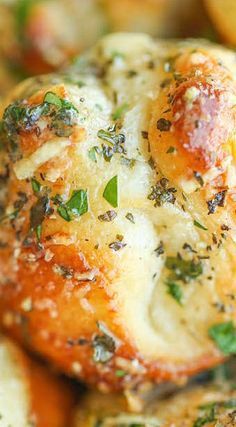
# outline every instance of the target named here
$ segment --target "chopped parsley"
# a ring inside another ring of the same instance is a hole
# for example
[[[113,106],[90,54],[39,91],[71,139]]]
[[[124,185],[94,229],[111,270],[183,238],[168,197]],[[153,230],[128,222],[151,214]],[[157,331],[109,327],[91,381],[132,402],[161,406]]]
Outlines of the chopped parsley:
[[[210,327],[209,331],[209,336],[214,340],[218,347],[224,354],[229,355],[236,354],[236,329],[233,323],[234,322],[229,321],[224,323],[216,324]]]
[[[215,412],[214,407],[210,407],[209,409],[204,411],[201,416],[196,419],[193,424],[193,427],[202,427],[206,424],[215,421]]]
[[[172,146],[171,146],[167,149],[166,153],[168,154],[172,154],[176,152],[176,148]]]
[[[104,199],[112,206],[115,208],[118,207],[118,177],[117,175],[110,179],[105,188],[103,194]]]
[[[216,212],[217,207],[224,207],[227,190],[223,190],[223,191],[218,192],[211,200],[207,201],[208,211],[208,215],[213,214]]]
[[[88,155],[89,159],[96,163],[97,163],[97,154],[99,154],[99,147],[97,146],[93,146],[92,148],[88,150]]]
[[[217,415],[220,414],[220,410],[223,409],[236,409],[236,400],[234,399],[229,399],[231,400],[216,402],[208,403],[199,407],[200,415],[195,421],[193,425],[193,427],[202,427],[207,424],[211,422],[217,421]]]
[[[116,370],[115,373],[116,377],[119,378],[124,378],[122,377],[126,376],[126,372],[122,370]]]
[[[126,154],[125,143],[125,135],[121,133],[117,133],[116,130],[116,126],[115,126],[111,128],[108,128],[108,130],[101,129],[99,130],[97,135],[100,140],[107,142],[105,143],[107,144],[103,143],[100,151],[106,161],[110,161],[114,154]]]
[[[126,245],[127,247],[127,244],[123,242],[123,236],[121,235],[117,235],[116,237],[117,239],[118,240],[113,242],[108,245],[110,249],[111,249],[116,252],[120,250],[121,249],[123,249]]]
[[[110,210],[106,212],[105,213],[98,216],[98,219],[103,222],[111,222],[116,218],[117,214],[114,210]]]
[[[166,203],[170,203],[174,205],[176,198],[174,194],[178,191],[176,189],[172,187],[168,187],[169,182],[167,178],[162,178],[157,184],[151,187],[152,192],[148,195],[148,199],[154,201],[154,205],[155,207],[159,207]]]
[[[132,213],[128,212],[125,216],[125,218],[131,222],[131,223],[135,224],[135,222],[134,217]]]
[[[112,118],[114,121],[119,120],[123,117],[124,113],[128,110],[129,106],[127,103],[123,103],[122,105],[118,107],[112,115]]]
[[[46,194],[40,194],[35,204],[31,207],[30,214],[30,231],[35,231],[37,239],[40,240],[42,232],[42,224],[45,218],[49,216],[53,211],[50,205],[50,200],[48,194],[44,193]]]
[[[167,293],[173,297],[179,305],[182,305],[183,292],[182,291],[179,284],[176,283],[169,280],[168,279],[165,283],[167,287],[168,288]]]
[[[171,271],[170,275],[168,279],[172,281],[179,280],[185,283],[188,283],[197,278],[203,273],[203,269],[201,261],[192,259],[192,260],[184,260],[180,254],[178,254],[177,257],[167,257],[165,264],[165,267],[170,271]]]
[[[102,334],[100,335],[96,335],[93,339],[92,343],[93,351],[93,359],[95,363],[105,363],[109,361],[113,356],[116,349],[116,345],[114,339],[109,335],[107,333],[103,325],[98,322],[98,328],[101,330]]]
[[[81,190],[74,190],[70,199],[65,203],[63,202],[59,196],[53,199],[54,203],[58,204],[59,205],[57,209],[58,214],[65,220],[68,222],[72,221],[74,217],[79,217],[86,213],[88,210],[88,204],[87,191],[85,190],[79,189]]]
[[[2,120],[0,123],[0,129],[1,139],[6,147],[7,147],[12,160],[15,161],[19,160],[22,156],[19,143],[20,141],[20,134],[23,132],[41,132],[38,126],[38,121],[43,118],[48,120],[48,127],[55,135],[60,137],[65,136],[70,136],[73,131],[73,127],[77,124],[78,111],[71,102],[68,101],[59,97],[54,92],[47,92],[45,95],[42,103],[34,105],[30,105],[24,100],[11,104],[5,109]]]
[[[161,240],[158,246],[154,251],[156,253],[157,257],[158,257],[163,254],[164,254],[164,246],[162,241]]]
[[[33,192],[36,193],[40,192],[41,190],[41,184],[34,178],[31,179],[31,184]]]
[[[161,131],[162,132],[166,132],[170,130],[171,126],[171,121],[164,118],[160,118],[157,122],[157,129]]]
[[[195,226],[205,231],[209,230],[199,222],[196,220],[194,220],[194,226]]]

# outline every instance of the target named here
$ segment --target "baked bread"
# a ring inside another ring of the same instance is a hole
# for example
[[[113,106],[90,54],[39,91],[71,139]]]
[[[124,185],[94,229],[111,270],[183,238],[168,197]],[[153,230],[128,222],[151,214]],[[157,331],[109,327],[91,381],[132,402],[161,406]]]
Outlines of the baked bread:
[[[142,34],[114,34],[103,39],[66,74],[46,76],[28,80],[17,87],[2,107],[1,136],[2,146],[1,199],[2,211],[0,227],[0,317],[4,328],[31,348],[45,356],[66,371],[104,391],[132,388],[143,382],[177,381],[215,364],[236,351],[235,311],[236,257],[235,234],[235,107],[236,103],[235,54],[220,47],[197,41],[175,42],[157,42]]]
[[[166,36],[193,35],[193,27],[197,32],[203,21],[203,16],[198,0],[182,0],[180,9],[178,0],[121,0],[117,2],[110,0],[53,0],[41,1],[15,0],[11,1],[3,0],[0,5],[0,30],[1,44],[0,51],[15,64],[19,65],[30,74],[37,74],[50,71],[64,65],[77,54],[95,43],[103,34],[113,31],[143,31],[155,36]],[[196,21],[197,11],[201,16],[201,20]]]
[[[204,0],[205,6],[211,20],[219,34],[224,42],[230,44],[234,46],[236,45],[236,37],[235,33],[234,28],[236,21],[236,4],[234,0]]]
[[[33,426],[38,427],[65,427],[69,421],[72,408],[72,399],[71,392],[64,383],[53,376],[45,368],[29,359],[14,343],[1,336],[0,341],[0,423],[1,427],[29,427]]]
[[[101,427],[128,427],[132,426],[153,427],[197,427],[201,426],[208,427],[234,427],[236,424],[236,392],[232,385],[225,382],[191,386],[171,396],[160,399],[155,398],[143,409],[141,413],[132,413],[128,411],[126,400],[119,395],[112,395],[108,397],[98,393],[88,393],[80,403],[75,418],[74,427],[93,427],[98,424]]]

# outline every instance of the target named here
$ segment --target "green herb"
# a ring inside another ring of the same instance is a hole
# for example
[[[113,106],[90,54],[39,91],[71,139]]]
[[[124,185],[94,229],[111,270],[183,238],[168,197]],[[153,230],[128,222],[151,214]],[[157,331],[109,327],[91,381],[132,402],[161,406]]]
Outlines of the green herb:
[[[171,154],[175,152],[176,152],[176,148],[172,146],[170,146],[166,152],[167,154]]]
[[[65,221],[70,222],[72,219],[71,215],[70,215],[66,206],[62,205],[58,207],[57,211],[58,213]]]
[[[31,207],[30,214],[30,229],[36,231],[37,236],[42,233],[41,232],[41,228],[40,228],[45,218],[51,214],[52,212],[50,205],[50,200],[47,194],[44,195],[39,197],[36,203]]]
[[[87,191],[85,190],[74,190],[70,199],[65,203],[64,203],[59,199],[55,199],[54,197],[54,201],[55,203],[60,205],[59,206],[57,210],[58,214],[65,220],[69,222],[73,220],[74,217],[78,217],[83,215],[84,214],[88,211],[88,206]]]
[[[194,220],[194,225],[199,228],[205,231],[209,230],[208,229],[196,220]]]
[[[112,206],[115,208],[118,207],[118,177],[117,175],[110,179],[105,188],[103,194],[104,199]]]
[[[166,132],[170,130],[171,126],[171,122],[168,120],[164,118],[160,118],[157,122],[157,129],[161,131],[162,132]]]
[[[125,142],[125,138],[124,134],[117,134],[116,130],[116,126],[107,130],[100,129],[97,134],[98,138],[106,142],[106,144],[103,143],[102,146],[101,153],[106,161],[110,161],[114,154],[126,154],[125,145],[124,147]]]
[[[116,110],[112,115],[112,119],[115,121],[121,119],[125,112],[128,110],[129,106],[127,103],[122,104],[120,107],[119,106]]]
[[[132,213],[128,212],[125,216],[125,218],[134,224],[135,224],[134,217]]]
[[[105,363],[107,362],[113,357],[116,347],[114,339],[106,333],[104,331],[103,335],[96,335],[93,340],[92,342],[92,346],[94,350],[93,355],[93,359],[95,363]]]
[[[55,93],[51,92],[47,92],[45,95],[44,100],[44,102],[46,102],[50,104],[52,104],[59,108],[61,108],[63,104],[62,99],[58,97]]]
[[[207,201],[208,211],[208,215],[210,214],[214,214],[218,206],[219,207],[224,207],[227,190],[224,190],[219,192],[212,198],[214,199]]]
[[[36,193],[40,192],[41,188],[41,184],[35,179],[33,177],[31,180],[31,184],[33,192]]]
[[[179,253],[176,257],[167,257],[165,265],[166,268],[171,271],[171,273],[168,279],[172,281],[179,280],[185,282],[183,283],[188,283],[192,280],[196,279],[198,277],[203,273],[203,269],[202,264],[200,260],[197,261],[193,260],[186,260],[181,257]]]
[[[36,236],[38,241],[42,240],[41,239],[42,233],[42,224],[41,224],[37,226],[35,230]]]
[[[98,218],[100,221],[107,222],[111,222],[116,218],[117,214],[114,210],[110,210],[106,212],[105,213],[98,216]]]
[[[96,154],[99,153],[99,147],[96,146],[92,147],[92,148],[88,150],[88,156],[90,159],[91,160],[96,163],[97,163],[97,158]]]
[[[116,377],[120,378],[124,378],[122,377],[126,376],[126,372],[122,370],[116,370],[115,373]]]
[[[162,241],[161,240],[158,246],[154,251],[158,257],[163,254],[164,254],[164,246]]]
[[[127,244],[119,240],[117,241],[115,241],[111,243],[108,245],[110,249],[111,249],[116,252],[122,249],[126,246],[127,246]]]
[[[148,161],[148,163],[152,170],[156,169],[155,168],[155,162],[152,156],[151,155]]]
[[[193,427],[201,427],[210,422],[216,421],[215,420],[215,413],[214,408],[211,408],[211,409],[201,416],[194,421]]]
[[[148,133],[149,132],[144,130],[140,132],[142,133],[141,134],[143,139],[147,139],[148,141],[148,135],[149,137]]]
[[[101,129],[99,130],[97,136],[101,139],[105,141],[110,143],[110,144],[114,145],[118,143],[124,143],[124,136],[121,134],[117,135],[115,132],[115,130],[114,128],[110,130],[105,130]]]
[[[196,171],[194,171],[194,176],[197,181],[200,185],[202,188],[204,185],[204,181],[200,173]]]
[[[12,160],[15,161],[19,160],[22,156],[20,149],[20,136],[21,132],[39,132],[38,121],[43,118],[47,120],[49,129],[53,131],[56,136],[69,136],[72,134],[73,128],[77,123],[78,111],[73,105],[73,104],[64,99],[60,98],[52,92],[47,92],[42,103],[33,106],[26,103],[24,100],[15,102],[7,107],[4,112],[2,121],[0,123],[0,134],[1,140],[8,150]]]
[[[175,194],[177,190],[176,189],[172,187],[168,187],[169,182],[166,178],[162,178],[156,185],[151,187],[152,192],[148,195],[148,199],[154,201],[154,205],[155,207],[159,207],[166,203],[169,203],[174,204],[176,199],[177,198],[173,195]]]
[[[180,305],[182,305],[182,301],[183,295],[182,291],[180,287],[177,283],[167,280],[166,283],[167,289],[168,287],[167,293],[173,297],[177,302]]]
[[[115,50],[111,52],[111,58],[113,59],[120,58],[124,59],[125,57],[125,56],[122,52],[116,51]]]
[[[228,355],[232,354],[236,354],[236,329],[234,325],[231,321],[223,323],[222,323],[211,326],[209,330],[209,336],[214,340],[218,347],[224,354]]]
[[[193,427],[201,427],[205,425],[210,422],[217,421],[217,416],[221,408],[226,409],[232,409],[236,408],[236,401],[235,399],[231,399],[227,401],[225,401],[208,403],[199,407],[199,409],[202,413],[201,416],[196,419],[193,425]]]

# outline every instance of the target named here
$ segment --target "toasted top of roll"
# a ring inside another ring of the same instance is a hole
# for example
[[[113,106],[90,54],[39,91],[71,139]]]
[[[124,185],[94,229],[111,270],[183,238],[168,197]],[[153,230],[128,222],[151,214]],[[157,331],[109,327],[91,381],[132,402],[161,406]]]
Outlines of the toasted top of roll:
[[[155,397],[155,393],[151,400],[147,401],[141,411],[135,413],[130,411],[125,398],[117,394],[106,396],[96,392],[90,392],[81,400],[76,412],[73,426],[76,427],[121,427],[139,426],[146,427],[196,427],[200,426],[211,427],[231,427],[235,426],[236,420],[236,400],[235,383],[224,380],[222,378],[210,383],[200,384],[196,383],[179,390],[172,394],[161,397]]]
[[[168,36],[193,35],[193,28],[199,30],[204,24],[203,13],[199,4],[198,0],[182,0],[181,9],[178,0],[121,0],[117,1],[107,0],[88,0],[84,1],[72,0],[49,0],[45,1],[3,0],[0,5],[0,33],[1,41],[0,52],[13,62],[30,74],[37,74],[50,71],[68,63],[74,56],[92,45],[104,34],[113,31],[142,31],[155,36]],[[200,20],[196,20],[197,13],[202,15]]]
[[[17,346],[7,339],[1,336],[0,341],[0,363],[1,367],[0,374],[0,423],[1,427],[29,427],[33,425],[37,427],[63,427],[70,419],[69,411],[71,410],[72,402],[71,393],[63,382],[55,378],[43,367],[28,359]]]
[[[2,107],[1,136],[2,146],[1,198],[2,212],[0,227],[0,313],[3,325],[29,346],[47,356],[64,370],[98,386],[102,390],[129,388],[145,381],[177,380],[219,362],[226,356],[235,352],[235,289],[236,283],[235,260],[235,125],[236,86],[235,81],[235,53],[203,42],[156,42],[147,36],[121,33],[106,37],[66,74],[41,77],[24,82],[11,94]]]

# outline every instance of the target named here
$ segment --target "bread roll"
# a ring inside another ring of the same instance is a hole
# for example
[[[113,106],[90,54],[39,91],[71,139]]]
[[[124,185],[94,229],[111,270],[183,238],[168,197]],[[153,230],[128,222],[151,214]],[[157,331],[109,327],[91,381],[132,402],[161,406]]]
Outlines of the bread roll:
[[[2,113],[2,175],[0,241],[0,316],[4,328],[31,348],[44,355],[63,370],[105,391],[131,388],[146,382],[178,381],[203,369],[213,366],[235,351],[235,289],[236,283],[235,260],[235,107],[236,103],[235,54],[220,47],[198,42],[157,42],[145,35],[121,33],[105,37],[66,74],[46,76],[29,80],[20,85],[5,102]]]
[[[55,378],[43,367],[30,360],[16,345],[7,339],[1,336],[0,341],[0,423],[1,427],[31,427],[32,425],[36,427],[64,427],[70,421],[70,413],[72,409],[72,399],[71,392],[64,383],[64,382]]]
[[[0,51],[15,64],[21,65],[24,70],[30,74],[37,74],[47,72],[66,64],[70,59],[95,43],[103,34],[114,31],[142,31],[155,36],[177,36],[197,34],[204,23],[203,13],[198,0],[182,0],[180,8],[179,0],[122,0],[118,1],[108,0],[49,0],[45,1],[39,0],[35,1],[29,0],[3,0],[0,5],[0,30],[1,44]],[[195,19],[198,13],[199,19]]]
[[[88,393],[80,403],[75,418],[74,427],[94,427],[95,425],[101,427],[128,427],[132,426],[153,427],[196,427],[200,426],[209,427],[234,427],[236,423],[236,395],[235,391],[231,385],[226,383],[214,384],[195,385],[178,392],[172,396],[161,399],[154,399],[151,403],[147,404],[144,410],[140,413],[135,414],[128,411],[127,404],[124,398],[119,395],[112,395],[108,397],[98,393]]]

